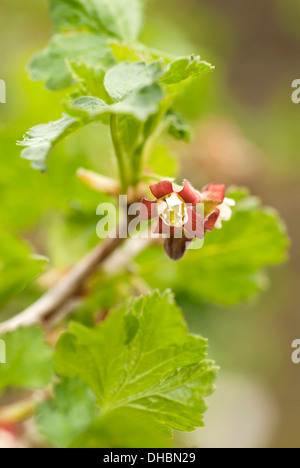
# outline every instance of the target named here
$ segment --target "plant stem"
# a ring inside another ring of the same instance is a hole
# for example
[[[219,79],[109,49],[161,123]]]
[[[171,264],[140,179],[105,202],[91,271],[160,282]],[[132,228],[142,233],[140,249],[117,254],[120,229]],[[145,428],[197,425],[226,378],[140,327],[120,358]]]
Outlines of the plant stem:
[[[60,312],[77,293],[85,282],[97,268],[101,264],[119,247],[123,244],[126,239],[118,237],[114,238],[108,238],[102,242],[90,252],[62,278],[59,282],[32,305],[24,311],[5,322],[0,324],[0,335],[13,330],[21,326],[29,326],[37,323],[44,324],[56,322],[57,315],[61,318]],[[127,218],[124,222],[125,226],[120,228],[120,232],[124,231],[131,219]]]
[[[85,283],[100,265],[104,265],[104,271],[111,273],[121,268],[130,263],[135,256],[149,244],[148,240],[143,242],[132,241],[127,241],[127,248],[121,252],[117,250],[126,240],[122,238],[118,237],[115,239],[107,239],[102,242],[90,252],[76,265],[55,285],[31,306],[22,312],[7,321],[0,324],[0,335],[13,330],[21,326],[29,326],[38,323],[50,329],[73,309],[74,299]],[[128,226],[133,217],[128,217],[120,227],[119,232],[123,232]]]
[[[142,171],[144,170],[155,144],[160,137],[166,127],[162,121],[148,138],[143,140],[143,141],[135,151],[132,162],[133,176],[132,181],[133,185],[137,185],[143,177]]]
[[[120,139],[118,129],[118,122],[117,115],[112,114],[110,120],[110,124],[111,136],[118,164],[120,180],[122,188],[122,192],[125,194],[127,191],[128,187],[127,166],[125,157]]]
[[[142,154],[144,146],[144,144],[141,144],[135,151],[133,155],[132,162],[132,182],[133,186],[135,186],[140,182],[140,178],[142,167]]]
[[[161,122],[154,131],[145,142],[143,149],[142,156],[141,165],[142,169],[144,168],[154,148],[157,141],[161,136],[163,133],[165,129],[165,123]]]

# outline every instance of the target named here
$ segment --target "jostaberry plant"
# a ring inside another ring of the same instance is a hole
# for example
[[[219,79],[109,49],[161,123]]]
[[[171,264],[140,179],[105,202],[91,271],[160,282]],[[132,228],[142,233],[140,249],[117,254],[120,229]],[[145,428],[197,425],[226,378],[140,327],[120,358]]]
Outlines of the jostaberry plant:
[[[176,107],[176,99],[189,80],[214,71],[214,66],[195,55],[175,57],[139,43],[145,8],[144,0],[50,0],[50,12],[55,32],[46,48],[34,56],[28,65],[32,80],[42,80],[50,91],[66,90],[62,117],[56,121],[36,126],[28,131],[20,145],[24,147],[22,157],[30,161],[32,167],[45,173],[48,169],[50,154],[61,141],[86,126],[93,124],[97,133],[103,126],[109,129],[118,169],[118,180],[78,167],[78,178],[93,189],[118,199],[118,195],[127,195],[129,201],[140,202],[141,221],[157,219],[156,232],[164,237],[166,231],[171,234],[164,240],[165,255],[160,242],[141,242],[137,239],[106,239],[62,277],[38,301],[18,315],[0,325],[0,334],[6,345],[7,364],[0,365],[0,392],[12,387],[27,388],[31,393],[30,399],[7,408],[5,422],[12,425],[21,423],[33,414],[45,445],[60,447],[169,447],[173,430],[190,431],[202,425],[206,407],[205,398],[214,391],[217,367],[207,356],[207,342],[199,336],[189,334],[181,311],[175,303],[174,294],[189,295],[198,300],[229,305],[245,299],[262,288],[261,271],[265,266],[283,262],[287,246],[284,226],[274,211],[262,208],[258,200],[250,197],[246,189],[228,188],[218,183],[211,183],[199,191],[187,180],[178,186],[162,166],[155,173],[151,167],[151,156],[166,134],[189,142],[190,128]],[[99,294],[105,287],[111,294],[112,307],[103,307]],[[192,243],[205,238],[203,249],[186,251]],[[81,313],[74,311],[74,299],[82,305]],[[49,344],[45,342],[45,333],[37,323],[46,327]],[[44,391],[41,403],[35,392],[40,389]],[[118,298],[130,296],[121,306]],[[126,279],[122,273],[124,265],[130,279]],[[68,322],[72,312],[74,321]]]

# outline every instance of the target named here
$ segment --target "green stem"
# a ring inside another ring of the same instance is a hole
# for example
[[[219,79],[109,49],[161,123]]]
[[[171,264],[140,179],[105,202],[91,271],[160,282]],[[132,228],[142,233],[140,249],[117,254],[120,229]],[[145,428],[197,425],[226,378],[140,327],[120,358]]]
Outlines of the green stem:
[[[118,129],[118,122],[117,115],[111,115],[110,124],[111,136],[118,164],[120,180],[122,189],[122,193],[126,193],[128,188],[127,166],[125,157],[120,139]]]
[[[141,178],[142,171],[144,170],[155,145],[157,141],[161,136],[165,129],[165,125],[162,121],[157,127],[154,132],[150,135],[146,141],[145,140],[142,146],[141,144],[138,162],[138,177]]]
[[[151,135],[149,135],[147,139],[144,139],[136,149],[133,155],[132,162],[132,181],[133,185],[137,185],[137,183],[141,180],[142,176],[142,171],[144,170],[152,151],[155,144],[162,134],[165,128],[165,123],[161,122],[154,131]]]
[[[141,174],[142,166],[142,154],[144,146],[143,142],[135,151],[132,158],[132,180],[133,186],[137,185],[139,183]]]

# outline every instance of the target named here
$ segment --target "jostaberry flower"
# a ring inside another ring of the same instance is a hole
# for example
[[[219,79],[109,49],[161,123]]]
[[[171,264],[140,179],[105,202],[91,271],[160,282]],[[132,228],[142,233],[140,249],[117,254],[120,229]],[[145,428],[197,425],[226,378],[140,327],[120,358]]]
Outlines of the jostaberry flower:
[[[192,208],[201,203],[201,195],[192,186],[186,179],[183,187],[178,192],[172,182],[168,181],[163,181],[149,187],[156,200],[150,201],[146,199],[142,200],[141,205],[140,216],[142,220],[158,219],[158,223],[155,232],[159,234],[169,234],[169,236],[165,241],[165,251],[172,259],[177,260],[181,258],[185,252],[187,243],[191,242],[195,238],[203,239],[205,234],[204,227],[204,218]]]
[[[169,237],[165,239],[164,248],[169,257],[175,260],[179,260],[185,253],[188,243],[195,238],[203,239],[207,231],[212,231],[214,227],[218,228],[222,227],[222,221],[231,219],[232,211],[230,207],[234,205],[234,201],[229,199],[225,199],[225,195],[226,189],[224,185],[218,184],[210,184],[205,187],[201,193],[193,188],[194,187],[185,179],[183,188],[178,191],[171,181],[162,181],[149,187],[156,200],[152,201],[145,199],[142,200],[141,205],[140,216],[141,220],[158,219],[158,223],[154,232],[158,234],[165,234]],[[192,209],[201,203],[204,205],[204,217]]]

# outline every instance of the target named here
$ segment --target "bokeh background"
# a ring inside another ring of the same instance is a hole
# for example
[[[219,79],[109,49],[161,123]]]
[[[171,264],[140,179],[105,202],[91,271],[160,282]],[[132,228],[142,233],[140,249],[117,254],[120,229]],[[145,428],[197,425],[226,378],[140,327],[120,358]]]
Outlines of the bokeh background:
[[[300,105],[291,103],[292,81],[300,77],[300,4],[295,0],[151,0],[148,7],[147,24],[143,39],[148,45],[176,54],[196,52],[217,66],[215,73],[191,82],[177,104],[194,125],[194,140],[190,145],[173,143],[172,152],[176,154],[181,174],[200,187],[208,181],[247,186],[267,204],[277,208],[286,222],[292,242],[289,264],[271,269],[271,282],[266,292],[242,305],[226,308],[207,305],[196,307],[185,297],[178,298],[191,330],[206,336],[210,343],[210,355],[221,367],[218,390],[210,400],[210,409],[206,417],[207,427],[189,435],[176,435],[179,445],[207,447],[300,447],[300,367],[291,362],[291,342],[300,337],[299,295],[300,263],[299,230],[300,163],[299,150],[300,126]],[[112,174],[115,170],[107,133],[91,128],[85,129],[58,148],[53,155],[49,173],[45,176],[35,172],[19,157],[20,149],[14,144],[30,126],[60,118],[62,93],[51,94],[39,83],[30,82],[25,70],[29,57],[48,42],[51,29],[46,0],[0,0],[0,77],[7,83],[7,105],[0,105],[0,223],[12,232],[20,234],[41,254],[50,257],[52,267],[62,272],[96,242],[95,229],[95,208],[100,202],[99,196],[81,185],[75,176],[76,169],[81,166]],[[40,293],[40,285],[34,285],[7,304],[0,313],[1,320],[30,304]]]

